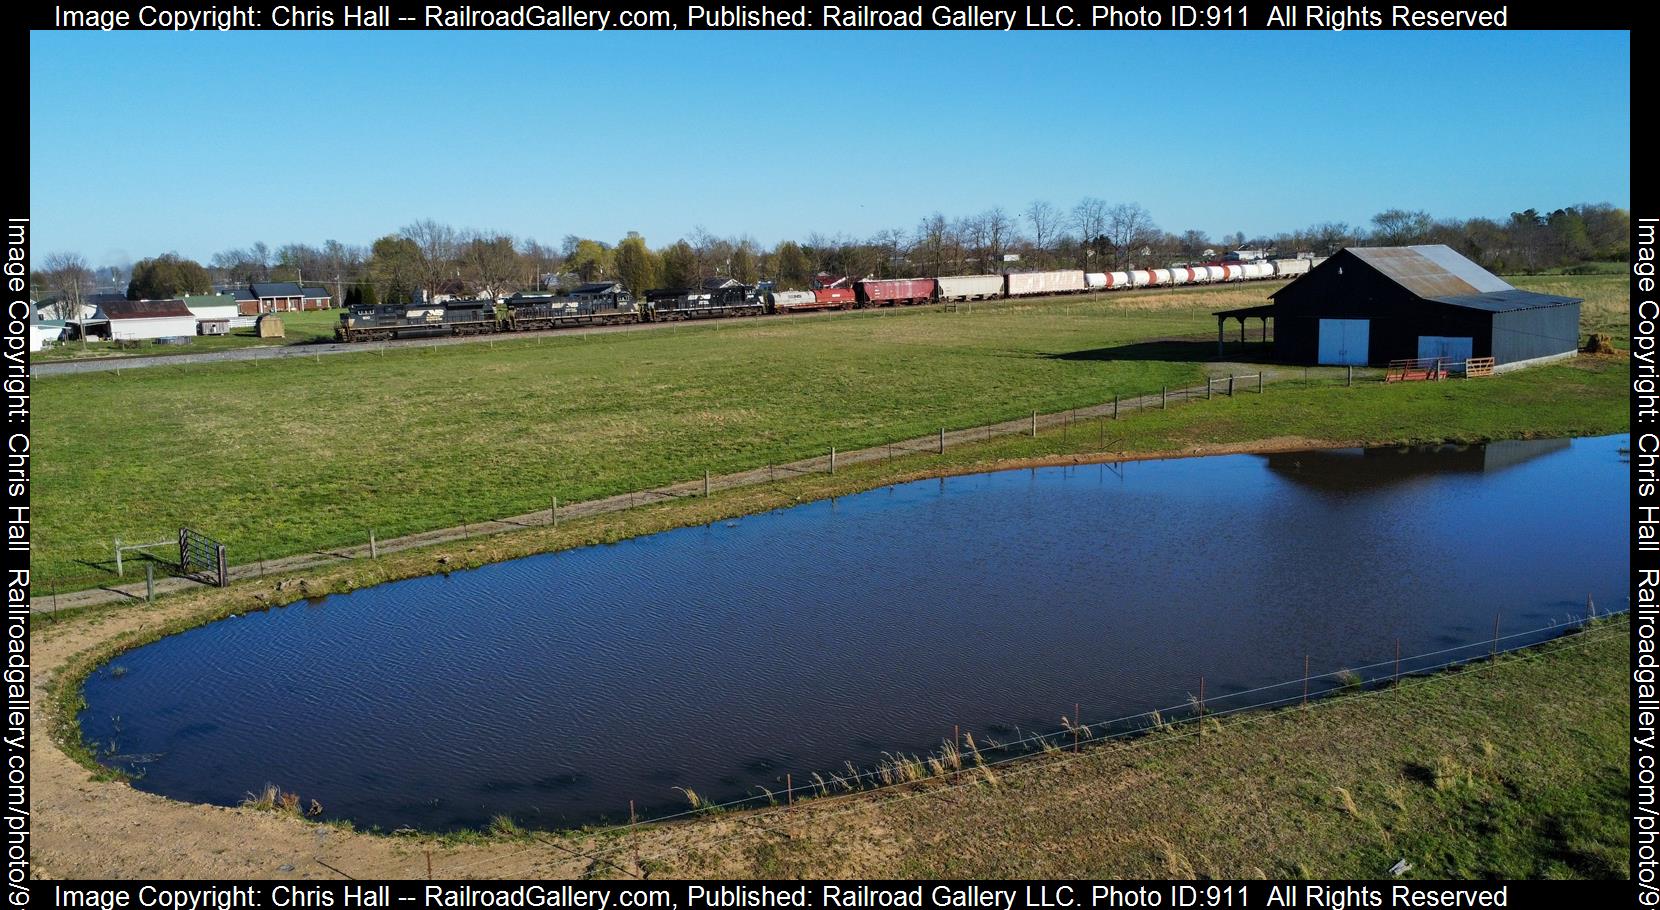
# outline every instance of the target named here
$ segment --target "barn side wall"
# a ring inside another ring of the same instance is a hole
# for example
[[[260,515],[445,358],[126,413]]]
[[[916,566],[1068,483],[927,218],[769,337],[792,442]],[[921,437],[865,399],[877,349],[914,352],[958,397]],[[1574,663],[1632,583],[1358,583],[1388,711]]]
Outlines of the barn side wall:
[[[1500,365],[1577,351],[1579,336],[1580,303],[1572,303],[1494,314],[1492,355]]]

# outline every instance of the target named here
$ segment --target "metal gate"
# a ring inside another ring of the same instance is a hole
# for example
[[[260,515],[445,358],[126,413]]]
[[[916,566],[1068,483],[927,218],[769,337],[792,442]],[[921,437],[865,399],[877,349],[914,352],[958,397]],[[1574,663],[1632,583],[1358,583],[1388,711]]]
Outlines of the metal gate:
[[[179,570],[182,575],[196,576],[219,587],[225,587],[228,583],[226,548],[218,542],[188,527],[181,527],[179,534]]]

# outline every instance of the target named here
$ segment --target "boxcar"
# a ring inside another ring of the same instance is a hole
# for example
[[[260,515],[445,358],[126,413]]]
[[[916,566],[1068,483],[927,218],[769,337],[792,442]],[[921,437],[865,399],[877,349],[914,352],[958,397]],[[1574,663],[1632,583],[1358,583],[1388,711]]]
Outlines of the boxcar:
[[[1275,275],[1289,277],[1307,273],[1310,269],[1310,259],[1279,259],[1271,263]]]
[[[937,279],[939,300],[957,300],[988,299],[1002,297],[1004,288],[1004,279],[1001,274],[981,275],[942,277]]]
[[[1008,296],[1013,297],[1077,292],[1086,290],[1085,273],[1081,270],[1063,270],[1059,271],[1015,273],[1007,273],[1005,289]]]
[[[869,307],[928,302],[934,297],[937,287],[936,279],[930,278],[912,278],[884,280],[867,279],[857,282],[855,288],[859,305]]]

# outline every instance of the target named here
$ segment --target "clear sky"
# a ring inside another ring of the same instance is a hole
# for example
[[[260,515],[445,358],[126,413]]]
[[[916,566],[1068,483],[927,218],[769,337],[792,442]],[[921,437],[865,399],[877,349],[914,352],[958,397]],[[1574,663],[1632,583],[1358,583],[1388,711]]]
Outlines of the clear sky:
[[[77,250],[98,266],[174,250],[199,259],[256,241],[367,243],[421,217],[555,243],[572,233],[613,242],[634,229],[659,246],[702,226],[717,235],[748,235],[765,244],[812,233],[866,236],[886,228],[910,229],[935,210],[953,218],[998,206],[1014,214],[1039,197],[1068,209],[1084,195],[1144,205],[1163,229],[1265,235],[1329,219],[1360,224],[1388,206],[1462,217],[1603,201],[1630,206],[1630,45],[1628,33],[1346,33],[746,32],[33,33],[30,46],[30,186],[36,251]]]

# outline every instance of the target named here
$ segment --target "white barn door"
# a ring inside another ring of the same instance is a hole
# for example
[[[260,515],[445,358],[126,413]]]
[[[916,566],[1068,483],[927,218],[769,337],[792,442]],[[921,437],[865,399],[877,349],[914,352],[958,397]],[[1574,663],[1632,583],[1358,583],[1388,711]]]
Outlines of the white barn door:
[[[1364,365],[1368,363],[1369,343],[1369,319],[1320,319],[1319,327],[1318,363],[1324,365]]]

